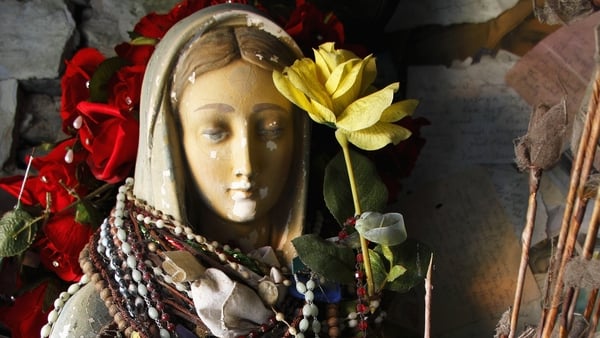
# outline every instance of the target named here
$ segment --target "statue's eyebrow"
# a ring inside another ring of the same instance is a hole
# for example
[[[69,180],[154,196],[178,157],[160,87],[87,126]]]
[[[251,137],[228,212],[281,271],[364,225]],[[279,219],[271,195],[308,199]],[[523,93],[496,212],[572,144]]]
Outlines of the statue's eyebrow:
[[[220,113],[228,113],[233,112],[235,111],[234,107],[224,103],[210,103],[198,107],[194,109],[194,113],[195,112],[203,110],[211,110],[216,111]]]
[[[289,111],[288,110],[281,106],[273,103],[258,103],[253,106],[253,112],[258,112],[266,110],[276,110],[287,113]]]

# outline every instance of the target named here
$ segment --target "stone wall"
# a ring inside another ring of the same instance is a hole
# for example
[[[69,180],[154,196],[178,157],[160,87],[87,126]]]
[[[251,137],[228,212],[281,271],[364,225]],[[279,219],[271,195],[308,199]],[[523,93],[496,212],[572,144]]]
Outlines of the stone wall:
[[[166,12],[179,0],[1,0],[0,6],[0,78],[0,176],[12,175],[23,171],[22,159],[33,147],[45,142],[53,142],[65,137],[61,131],[61,122],[59,113],[60,101],[60,77],[64,69],[65,59],[70,58],[77,49],[83,47],[95,47],[108,57],[114,55],[113,47],[120,42],[129,40],[128,33],[142,16],[152,11]]]

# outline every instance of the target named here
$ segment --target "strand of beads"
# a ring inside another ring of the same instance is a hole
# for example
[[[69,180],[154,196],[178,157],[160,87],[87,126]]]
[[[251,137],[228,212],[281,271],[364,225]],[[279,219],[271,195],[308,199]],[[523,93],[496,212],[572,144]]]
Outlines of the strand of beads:
[[[58,318],[60,313],[68,299],[78,291],[82,287],[89,282],[90,279],[88,275],[83,275],[79,282],[72,284],[68,287],[66,291],[61,292],[58,297],[54,302],[54,309],[49,313],[47,318],[48,322],[43,326],[40,333],[42,338],[49,337],[52,332],[52,327]]]
[[[364,259],[362,253],[358,253],[356,256],[356,274],[355,272],[357,301],[356,310],[358,317],[357,325],[356,326],[359,331],[363,332],[363,335],[366,336],[366,331],[368,327],[366,316],[369,310],[366,288],[363,282],[364,276],[364,272],[363,267]],[[350,324],[352,320],[348,325],[353,326]]]
[[[312,275],[311,275],[306,284],[299,280],[296,274],[294,274],[295,286],[297,291],[305,297],[305,304],[302,309],[302,313],[303,317],[300,321],[298,327],[300,331],[296,335],[297,338],[303,338],[305,333],[310,326],[316,337],[319,337],[319,333],[321,330],[321,324],[318,319],[318,307],[314,303],[314,291],[316,284]]]

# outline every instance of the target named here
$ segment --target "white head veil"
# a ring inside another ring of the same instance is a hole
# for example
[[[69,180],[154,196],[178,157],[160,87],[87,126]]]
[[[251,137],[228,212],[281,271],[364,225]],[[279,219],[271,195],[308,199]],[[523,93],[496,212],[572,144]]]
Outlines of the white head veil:
[[[142,87],[140,110],[140,135],[136,165],[134,194],[140,199],[181,221],[186,221],[187,215],[195,207],[185,205],[186,165],[185,157],[181,152],[181,137],[175,124],[176,119],[171,108],[171,92],[172,74],[180,52],[189,41],[216,27],[229,26],[253,26],[278,38],[300,59],[302,53],[291,37],[280,27],[248,6],[236,4],[224,4],[206,8],[191,15],[172,27],[157,46],[147,67]],[[302,233],[307,185],[308,121],[306,117],[296,133],[294,160],[287,183],[288,187],[282,194],[282,201],[275,206],[273,240],[271,244],[278,250],[282,250],[288,261],[295,253],[289,241]]]

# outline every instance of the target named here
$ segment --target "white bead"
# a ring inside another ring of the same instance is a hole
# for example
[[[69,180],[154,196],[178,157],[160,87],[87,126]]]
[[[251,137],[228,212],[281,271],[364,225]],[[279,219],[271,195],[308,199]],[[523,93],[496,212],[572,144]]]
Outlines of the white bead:
[[[297,330],[293,327],[289,327],[288,330],[289,333],[294,336],[297,335]]]
[[[131,275],[134,281],[139,283],[142,279],[142,274],[139,270],[134,268],[135,269],[132,269]]]
[[[157,309],[153,307],[149,307],[148,309],[148,313],[149,317],[153,319],[157,319],[159,314]]]
[[[309,290],[314,290],[314,289],[316,285],[317,284],[313,281],[315,280],[309,279],[311,280],[308,280],[306,284],[306,288]]]
[[[90,280],[90,276],[86,274],[84,274],[81,278],[79,282],[82,285],[87,284]]]
[[[125,182],[127,186],[128,185],[133,185],[134,181],[135,180],[131,177],[128,177]]]
[[[164,281],[170,284],[174,283],[173,282],[172,277],[170,275],[166,274],[163,277]]]
[[[115,227],[120,228],[122,228],[124,223],[122,218],[118,217],[114,219],[114,223]]]
[[[76,293],[80,288],[80,285],[76,283],[71,285],[70,285],[68,289],[67,290],[68,293],[72,295]]]
[[[295,334],[295,337],[298,338],[303,338],[305,337],[303,333],[301,332],[299,332]]]
[[[152,218],[149,217],[151,216],[148,216],[144,217],[144,224],[150,224],[152,222]]]
[[[186,234],[187,239],[190,240],[194,240],[195,236],[194,234]]]
[[[314,295],[313,291],[309,290],[308,289],[304,295],[306,301],[308,302],[312,302],[314,299]]]
[[[305,331],[309,328],[310,323],[308,319],[306,318],[304,318],[300,321],[299,326],[300,331],[304,332]]]
[[[353,319],[348,321],[348,326],[352,328],[356,327],[358,322],[356,319]]]
[[[321,330],[321,323],[317,320],[313,320],[312,325],[312,329],[314,333],[319,333]]]
[[[45,324],[41,329],[40,333],[42,338],[44,338],[49,337],[49,336],[52,331],[51,325],[49,324]]]
[[[276,320],[280,322],[285,320],[285,317],[283,313],[279,312],[277,312],[275,316]]]
[[[70,297],[69,293],[62,291],[64,292],[61,292],[59,296],[62,300],[66,302]]]
[[[162,275],[163,273],[162,269],[159,267],[153,267],[153,271],[155,275]]]
[[[127,187],[122,185],[122,187],[121,185],[118,189],[118,192],[124,194],[127,192]]]
[[[128,255],[127,258],[127,263],[128,267],[132,269],[136,268],[137,264],[137,262],[135,258],[136,257],[132,255]]]
[[[185,226],[187,227],[184,227],[184,230],[186,234],[193,234],[193,229],[189,227]]]
[[[351,319],[356,319],[358,315],[357,316],[357,312],[350,312],[347,317],[348,319],[353,320]]]
[[[52,310],[48,315],[48,323],[55,323],[58,318],[58,311],[54,310]]]
[[[126,200],[125,195],[124,193],[120,192],[119,192],[116,197],[116,200],[119,201],[124,201]]]
[[[296,285],[296,289],[299,293],[304,294],[307,290],[307,289],[304,283],[301,282],[297,282]]]
[[[171,336],[168,330],[167,330],[163,328],[161,328],[160,331],[160,337],[163,338],[170,338]]]
[[[304,317],[308,317],[312,315],[312,313],[311,308],[309,304],[305,304],[302,309],[302,312]]]
[[[122,229],[118,229],[117,233],[117,237],[119,240],[124,241],[127,239],[127,235],[126,231]]]
[[[138,287],[138,294],[143,297],[146,296],[147,296],[147,289],[145,285],[141,284],[139,284]]]
[[[174,230],[175,234],[179,235],[180,234],[183,232],[183,228],[180,226],[176,226]]]
[[[142,214],[137,214],[136,216],[136,220],[141,222],[142,221],[144,220],[144,215]]]
[[[165,222],[161,219],[160,219],[156,221],[155,224],[157,228],[163,228],[165,226]]]
[[[125,242],[123,242],[121,246],[121,251],[125,254],[129,255],[131,252],[131,247],[129,243]],[[107,256],[109,256],[108,254]]]
[[[124,209],[125,207],[125,205],[123,201],[117,201],[115,205],[115,208],[118,209]]]
[[[313,303],[311,304],[310,305],[311,310],[311,314],[313,317],[317,317],[319,313],[318,307]]]
[[[62,299],[58,298],[54,301],[54,307],[56,308],[60,308],[64,305],[64,301]]]
[[[182,283],[176,283],[175,285],[177,290],[181,292],[185,291],[186,289],[187,291],[186,285]]]

